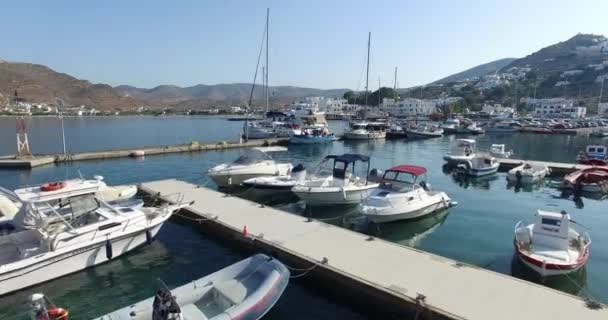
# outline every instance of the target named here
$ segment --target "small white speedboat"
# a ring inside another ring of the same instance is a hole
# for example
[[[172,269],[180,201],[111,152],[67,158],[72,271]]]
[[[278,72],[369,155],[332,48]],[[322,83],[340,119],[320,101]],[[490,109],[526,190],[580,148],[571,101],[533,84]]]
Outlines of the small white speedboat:
[[[291,163],[279,163],[272,159],[269,153],[276,152],[286,152],[288,148],[275,146],[276,147],[259,147],[251,149],[232,163],[221,164],[208,170],[209,177],[221,188],[226,188],[240,185],[244,181],[251,178],[263,176],[283,176],[288,175],[292,168]]]
[[[382,122],[359,122],[357,123],[352,123],[350,129],[344,133],[344,139],[349,140],[365,140],[382,139],[386,138],[386,130],[388,127],[386,123]]]
[[[426,125],[419,125],[417,126],[412,126],[405,129],[408,138],[433,138],[442,137],[444,132],[442,128]]]
[[[516,253],[520,261],[541,276],[561,275],[576,271],[585,265],[589,257],[591,240],[587,233],[578,231],[572,226],[576,223],[570,219],[570,215],[564,211],[560,213],[538,210],[534,223],[524,225],[521,221],[516,224],[514,232],[515,236],[514,243]]]
[[[493,156],[478,155],[472,159],[462,163],[458,165],[458,171],[465,174],[472,176],[483,176],[493,174],[497,172],[499,166],[499,162]]]
[[[329,206],[334,205],[342,205],[357,204],[369,196],[372,191],[380,185],[377,183],[372,183],[367,180],[369,173],[369,165],[370,157],[357,154],[344,154],[342,155],[330,155],[325,158],[311,177],[295,185],[292,190],[296,195],[308,205],[319,206],[325,205]],[[360,178],[355,175],[355,162],[367,162],[367,171],[364,179]],[[319,176],[321,171],[329,161],[333,161],[333,166],[331,175],[325,176]]]
[[[449,152],[442,158],[450,164],[456,164],[466,162],[473,159],[476,155],[475,150],[476,141],[472,139],[457,139],[451,144]]]
[[[364,201],[363,212],[371,221],[378,223],[419,218],[453,205],[452,201],[444,192],[434,191],[430,190],[430,186],[426,181],[426,174],[427,170],[423,167],[407,165],[402,165],[386,170],[381,180],[380,188],[376,190]]]
[[[140,320],[163,319],[200,320],[259,319],[270,310],[282,295],[289,281],[290,272],[282,263],[277,260],[262,254],[258,254],[209,275],[169,291],[167,288],[160,289],[155,296],[100,317],[95,320]]]
[[[289,174],[284,176],[264,176],[248,179],[242,182],[242,187],[260,192],[265,192],[270,194],[277,193],[291,192],[294,186],[304,181],[306,177],[306,170],[303,165],[300,164],[293,168]]]
[[[490,155],[494,157],[506,159],[504,158],[510,158],[512,155],[512,151],[507,151],[506,148],[505,144],[492,144],[490,148]]]
[[[507,178],[509,182],[525,184],[530,184],[535,183],[543,179],[550,174],[550,170],[548,166],[544,164],[540,163],[532,162],[526,162],[508,171]]]

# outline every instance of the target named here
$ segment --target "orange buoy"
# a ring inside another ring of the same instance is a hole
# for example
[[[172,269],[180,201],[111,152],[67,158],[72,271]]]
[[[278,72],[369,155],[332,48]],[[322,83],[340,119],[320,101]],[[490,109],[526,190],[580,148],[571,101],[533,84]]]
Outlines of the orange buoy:
[[[68,311],[62,308],[52,308],[47,312],[48,318],[48,319],[53,320],[68,320]]]

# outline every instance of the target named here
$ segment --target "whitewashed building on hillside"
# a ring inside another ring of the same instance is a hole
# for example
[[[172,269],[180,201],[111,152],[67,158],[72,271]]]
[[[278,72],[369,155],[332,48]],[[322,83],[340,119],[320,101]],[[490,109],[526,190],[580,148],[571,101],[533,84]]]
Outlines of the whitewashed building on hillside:
[[[586,107],[580,107],[575,105],[575,101],[570,99],[560,98],[542,99],[526,98],[527,102],[528,108],[534,110],[533,114],[538,117],[553,118],[575,118],[573,119],[584,118],[586,115]]]

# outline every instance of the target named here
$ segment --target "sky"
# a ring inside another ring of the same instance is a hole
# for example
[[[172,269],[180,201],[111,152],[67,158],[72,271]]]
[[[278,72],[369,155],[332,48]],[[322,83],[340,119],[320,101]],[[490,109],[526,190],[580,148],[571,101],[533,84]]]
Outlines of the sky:
[[[325,88],[345,88],[363,90],[365,86],[365,63],[368,31],[372,33],[369,84],[370,89],[393,85],[394,68],[398,66],[398,84],[401,88],[424,84],[480,64],[507,57],[522,57],[549,45],[565,40],[579,33],[608,34],[608,0],[516,0],[502,1],[437,0],[419,1],[269,0],[167,1],[147,0],[63,1],[2,0],[0,60],[45,64],[57,71],[96,83],[125,84],[147,88],[163,84],[189,86],[197,84],[248,83],[252,81],[265,22],[266,8],[270,8],[269,67],[269,84]]]

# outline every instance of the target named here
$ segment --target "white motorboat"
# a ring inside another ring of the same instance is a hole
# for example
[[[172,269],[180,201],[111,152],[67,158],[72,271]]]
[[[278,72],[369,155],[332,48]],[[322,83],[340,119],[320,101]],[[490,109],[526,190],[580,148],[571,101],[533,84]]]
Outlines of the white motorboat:
[[[561,275],[573,272],[583,267],[587,262],[590,252],[591,239],[587,233],[578,231],[574,227],[575,222],[570,219],[570,215],[564,211],[560,213],[538,210],[534,223],[524,225],[521,221],[516,224],[514,232],[515,236],[514,245],[519,260],[541,276]]]
[[[262,176],[245,180],[242,184],[243,187],[260,192],[265,192],[271,194],[289,192],[291,192],[294,186],[304,181],[306,177],[306,170],[303,165],[300,164],[293,168],[288,175],[280,176]]]
[[[461,126],[456,128],[457,129],[456,133],[469,134],[481,134],[485,132],[483,128],[479,126],[478,126],[476,122],[472,122],[468,124],[461,124]]]
[[[460,120],[458,119],[446,119],[444,123],[440,126],[444,131],[445,134],[452,134],[457,133],[458,129],[460,126]]]
[[[458,169],[460,172],[468,175],[477,177],[482,176],[493,174],[497,172],[499,166],[499,162],[494,157],[490,156],[482,155],[478,155],[472,159],[462,163],[458,165]]]
[[[510,120],[505,120],[501,121],[485,127],[485,131],[488,132],[507,132],[511,132],[509,133],[521,131],[520,130],[522,126],[518,121]]]
[[[168,287],[161,289],[154,296],[95,319],[96,320],[139,320],[162,319],[198,320],[259,319],[270,310],[282,295],[289,281],[290,272],[282,263],[277,260],[262,254],[258,254],[209,275],[169,291]]]
[[[356,122],[351,124],[350,130],[344,133],[344,139],[349,140],[365,140],[382,139],[386,138],[386,134],[387,124],[383,122]]]
[[[369,196],[372,191],[380,184],[368,182],[367,178],[369,174],[369,165],[370,157],[357,154],[344,154],[342,155],[330,155],[325,158],[318,167],[313,176],[294,186],[292,190],[296,195],[308,205],[340,205],[357,204]],[[367,168],[365,179],[355,176],[355,166],[356,162],[367,162]],[[320,173],[328,162],[333,162],[333,167],[331,175],[327,176],[321,176]]]
[[[499,158],[510,158],[512,155],[512,151],[507,151],[506,148],[505,144],[492,144],[490,150],[490,155]]]
[[[381,180],[380,188],[376,190],[364,201],[363,212],[371,221],[378,223],[418,218],[425,216],[439,210],[447,208],[453,204],[450,198],[443,192],[435,191],[431,191],[430,186],[426,180],[426,174],[427,170],[423,167],[408,165],[401,165],[390,169],[385,172]]]
[[[449,163],[456,164],[465,162],[471,160],[476,156],[475,151],[476,140],[471,139],[456,139],[451,145],[448,154],[444,155],[443,159]]]
[[[275,146],[276,147],[259,147],[251,149],[232,163],[221,164],[208,170],[209,177],[221,188],[226,188],[240,185],[244,180],[262,176],[284,176],[289,174],[292,168],[291,163],[279,163],[272,159],[269,153],[278,152],[286,152],[288,148]]]
[[[27,213],[19,222],[36,223],[29,229],[0,237],[0,295],[5,294],[47,281],[103,263],[126,253],[139,246],[152,241],[166,220],[177,210],[190,204],[164,205],[160,208],[146,207],[140,209],[112,206],[90,194],[68,198],[64,206],[71,216],[70,220],[64,217],[67,212],[60,213],[54,209],[53,199],[44,196],[33,198],[25,205]],[[45,207],[62,222],[49,224],[49,211],[42,211]]]
[[[431,138],[442,137],[444,131],[443,129],[428,125],[418,125],[416,126],[409,127],[405,129],[408,138]]]
[[[530,184],[535,183],[543,179],[550,174],[550,170],[548,166],[544,164],[540,163],[532,162],[526,162],[508,171],[507,178],[508,181],[514,183],[526,184]]]
[[[43,199],[52,205],[53,209],[60,211],[65,206],[62,202],[71,197],[91,194],[106,202],[117,205],[124,204],[129,204],[124,206],[137,206],[141,207],[143,201],[130,201],[137,193],[137,185],[108,186],[103,180],[103,176],[94,176],[95,180],[74,179],[58,182],[49,183],[20,189],[13,191],[0,187],[0,222],[7,222],[11,223],[16,216],[18,219],[24,215],[26,208],[25,204]],[[41,208],[41,211],[51,212],[49,208]]]
[[[277,136],[272,127],[264,125],[262,122],[252,121],[245,121],[243,129],[243,135],[242,135],[244,139],[263,139],[276,138]]]

